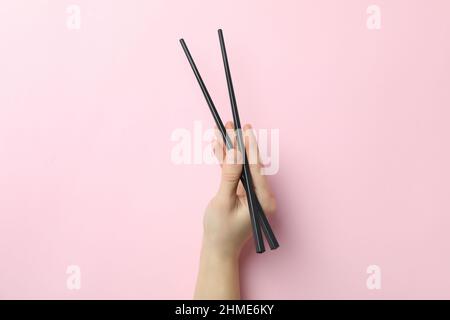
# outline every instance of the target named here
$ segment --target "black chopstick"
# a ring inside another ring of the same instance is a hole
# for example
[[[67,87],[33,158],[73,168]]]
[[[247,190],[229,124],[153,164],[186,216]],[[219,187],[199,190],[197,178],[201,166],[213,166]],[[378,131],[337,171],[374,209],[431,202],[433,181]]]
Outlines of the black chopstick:
[[[257,236],[254,235],[257,234],[253,225],[258,226],[258,221],[262,224],[262,228],[266,236],[268,242],[271,249],[276,249],[279,245],[272,230],[268,221],[256,196],[253,191],[253,197],[249,194],[249,190],[253,190],[253,188],[249,188],[246,177],[244,177],[244,171],[241,177],[241,181],[247,194],[247,198],[252,200],[252,206],[249,205],[249,209],[253,211],[253,216],[256,215],[259,220],[253,220],[252,224],[252,229],[254,236],[256,248],[256,252],[260,253],[264,252],[264,244],[260,235],[259,237],[259,241],[256,240]],[[225,144],[228,149],[232,148],[232,144],[231,140],[227,134],[226,129],[221,119],[205,85],[184,40],[180,38],[180,42],[183,49],[199,84],[219,131],[220,131]]]
[[[250,191],[251,196],[255,199],[254,202],[255,208],[258,213],[259,222],[261,223],[269,245],[272,250],[278,248],[279,244],[275,236],[264,212],[258,200],[254,190],[254,186],[252,181],[248,159],[245,151],[245,147],[242,134],[242,130],[237,105],[228,59],[222,28],[218,32],[224,66],[232,111],[235,128],[237,135],[238,146],[244,157],[244,162],[243,175],[246,180],[247,187]]]
[[[236,133],[238,148],[243,157],[243,175],[245,179],[247,194],[247,200],[249,208],[251,221],[253,227],[255,244],[257,248],[260,247],[264,248],[264,244],[261,232],[259,221],[255,213],[255,201],[256,197],[247,157],[243,138],[239,115],[232,82],[223,36],[222,30],[218,29],[219,37],[227,83],[229,94],[233,118],[234,126]]]
[[[181,44],[194,73],[200,86],[209,107],[217,126],[221,133],[228,150],[233,147],[231,140],[226,133],[226,130],[214,104],[204,83],[184,40],[185,39],[180,39]],[[262,237],[261,232],[258,221],[255,217],[254,206],[254,198],[249,191],[247,180],[247,177],[244,176],[243,183],[247,196],[248,201],[252,227],[253,237],[255,241],[256,252],[261,253],[265,251],[264,244]]]

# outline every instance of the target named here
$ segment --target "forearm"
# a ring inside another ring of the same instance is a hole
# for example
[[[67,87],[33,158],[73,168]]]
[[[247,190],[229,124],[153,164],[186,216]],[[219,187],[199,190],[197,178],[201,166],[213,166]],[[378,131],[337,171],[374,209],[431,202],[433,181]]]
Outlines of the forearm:
[[[201,254],[199,270],[195,292],[194,299],[203,299],[207,300],[212,299],[222,299],[226,300],[231,299],[240,299],[239,270],[239,254],[221,253],[217,250],[203,243]]]

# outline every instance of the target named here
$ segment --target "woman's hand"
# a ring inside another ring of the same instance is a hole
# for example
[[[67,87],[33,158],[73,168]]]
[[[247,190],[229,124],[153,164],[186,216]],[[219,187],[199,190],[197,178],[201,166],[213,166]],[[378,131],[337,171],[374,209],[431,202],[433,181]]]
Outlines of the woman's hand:
[[[204,232],[200,268],[195,297],[201,299],[239,299],[239,275],[238,260],[242,248],[252,234],[246,194],[240,179],[243,166],[242,154],[238,151],[233,124],[229,121],[226,125],[227,132],[233,142],[233,148],[227,151],[220,134],[214,143],[214,152],[221,165],[221,180],[218,192],[208,204],[204,217]],[[250,125],[245,125],[243,131],[246,150],[256,195],[266,215],[270,216],[275,212],[276,202],[269,188],[266,178],[261,173],[261,168],[255,136]]]

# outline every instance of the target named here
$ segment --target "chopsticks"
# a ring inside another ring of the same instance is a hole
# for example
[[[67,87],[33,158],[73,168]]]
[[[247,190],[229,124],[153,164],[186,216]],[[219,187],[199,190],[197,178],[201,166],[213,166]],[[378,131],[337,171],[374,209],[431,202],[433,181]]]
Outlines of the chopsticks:
[[[222,29],[219,29],[218,32],[222,55],[226,77],[233,117],[233,120],[235,127],[239,150],[242,154],[244,159],[243,175],[243,184],[246,190],[250,190],[247,193],[247,199],[251,198],[254,212],[255,212],[259,219],[257,222],[261,223],[271,250],[276,249],[279,245],[277,240],[259,202],[255,193],[249,165],[248,158],[246,154],[245,147],[243,140],[242,131],[233,84],[232,82],[231,73],[228,60],[224,38]],[[249,207],[250,209],[250,202]]]
[[[243,156],[244,161],[243,170],[241,177],[241,181],[246,192],[255,247],[257,253],[263,253],[265,249],[264,243],[261,232],[261,226],[269,246],[272,250],[278,248],[279,244],[275,236],[261,205],[255,193],[248,160],[245,150],[241,127],[234,90],[232,82],[230,69],[222,30],[220,28],[218,31],[222,55],[233,116],[233,120],[236,132],[237,141],[239,150]],[[194,61],[184,40],[180,38],[180,42],[204,96],[216,124],[221,134],[227,149],[231,149],[233,145],[231,140],[227,134],[226,129],[219,115],[211,97],[203,81]]]

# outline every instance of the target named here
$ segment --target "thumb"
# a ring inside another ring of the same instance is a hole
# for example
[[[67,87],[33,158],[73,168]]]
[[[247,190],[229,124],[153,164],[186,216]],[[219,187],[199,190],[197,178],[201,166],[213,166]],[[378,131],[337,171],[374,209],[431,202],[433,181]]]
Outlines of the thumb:
[[[243,165],[243,158],[241,153],[234,148],[233,149],[227,150],[224,161],[222,167],[221,181],[219,191],[219,195],[226,197],[236,196],[236,191],[239,183]]]

